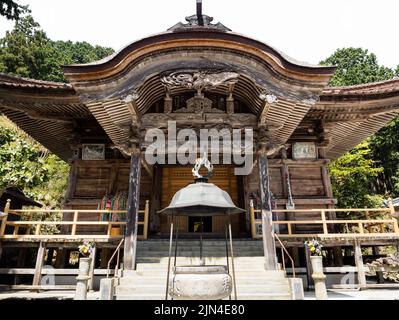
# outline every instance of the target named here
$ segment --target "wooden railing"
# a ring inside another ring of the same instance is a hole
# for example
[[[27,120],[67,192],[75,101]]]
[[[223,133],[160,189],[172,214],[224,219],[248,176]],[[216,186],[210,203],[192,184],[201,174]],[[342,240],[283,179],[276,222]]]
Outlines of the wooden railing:
[[[0,239],[20,240],[29,239],[35,240],[50,239],[63,239],[67,240],[82,239],[101,239],[122,238],[124,234],[120,231],[123,226],[126,226],[126,221],[102,221],[104,214],[117,215],[127,214],[127,211],[107,210],[65,210],[61,209],[55,210],[44,210],[40,209],[30,210],[9,210],[10,203],[8,201],[4,211],[5,215],[1,218]],[[59,214],[68,213],[72,215],[72,221],[33,221],[33,214],[45,214],[49,216]],[[149,201],[146,201],[145,209],[138,212],[143,217],[137,224],[143,226],[143,231],[141,235],[138,235],[138,239],[146,240],[148,236],[149,208]],[[61,227],[66,226],[71,228],[59,228],[56,234],[43,234],[43,227]],[[9,214],[20,216],[28,217],[27,221],[8,221]],[[78,227],[87,226],[93,227],[94,230],[89,233],[79,232]],[[12,232],[6,232],[7,226],[13,227]],[[21,233],[21,227],[24,227],[25,231]],[[34,230],[33,234],[31,231],[32,227]],[[94,217],[99,217],[96,221]]]
[[[278,235],[281,238],[323,238],[346,237],[350,238],[369,237],[381,237],[385,238],[395,236],[399,237],[399,232],[398,221],[394,216],[395,210],[391,205],[389,208],[373,209],[311,209],[289,210],[273,210],[273,214],[277,216],[288,213],[295,214],[299,217],[301,213],[312,213],[321,215],[319,219],[311,220],[280,220],[273,221],[273,226],[286,226],[286,228],[280,228]],[[251,232],[254,239],[262,237],[261,227],[262,223],[261,210],[256,210],[252,206],[250,210],[251,222]],[[339,212],[344,213],[361,214],[365,219],[335,219],[331,220],[326,217],[326,213],[337,213]],[[315,230],[320,229],[321,232],[313,232],[305,233],[304,231],[298,232],[295,226],[305,226],[309,227],[314,226]],[[379,217],[371,218],[374,215],[382,215],[383,213],[390,218],[379,219]],[[375,232],[372,227],[377,227],[378,230]]]

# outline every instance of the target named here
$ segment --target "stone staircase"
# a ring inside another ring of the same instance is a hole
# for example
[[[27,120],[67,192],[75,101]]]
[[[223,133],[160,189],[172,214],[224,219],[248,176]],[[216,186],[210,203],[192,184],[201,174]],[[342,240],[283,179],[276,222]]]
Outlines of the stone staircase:
[[[283,270],[266,271],[263,267],[263,246],[261,241],[247,240],[234,240],[233,245],[235,257],[235,263],[237,294],[239,300],[291,300],[291,294],[290,283]],[[150,240],[139,242],[137,258],[137,271],[124,271],[115,290],[115,299],[120,300],[165,300],[169,242],[165,240]],[[203,255],[206,265],[226,265],[225,255],[226,249],[224,240],[203,240]],[[177,265],[199,265],[199,240],[179,240]],[[173,258],[170,265],[173,266]]]

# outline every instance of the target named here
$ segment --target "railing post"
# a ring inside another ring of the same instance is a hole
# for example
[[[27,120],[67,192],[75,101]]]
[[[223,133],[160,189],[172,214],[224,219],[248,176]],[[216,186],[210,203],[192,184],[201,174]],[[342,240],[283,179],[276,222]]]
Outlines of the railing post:
[[[35,286],[39,286],[40,284],[41,279],[42,275],[42,270],[45,256],[47,244],[43,242],[40,242],[37,254],[36,260],[35,271],[33,280],[32,285]]]
[[[293,223],[289,222],[287,224],[288,235],[292,235],[292,224]]]
[[[255,239],[256,237],[256,231],[255,216],[253,200],[251,198],[250,203],[250,213],[251,225],[251,229],[252,239]]]
[[[357,273],[359,287],[361,291],[361,289],[365,289],[367,285],[366,277],[362,255],[361,246],[359,242],[355,240],[354,245],[354,256],[358,274]]]
[[[394,215],[395,213],[395,208],[393,204],[392,200],[389,200],[389,208],[391,215]]]
[[[11,200],[9,199],[8,199],[5,206],[4,211],[5,216],[2,219],[2,221],[0,229],[0,236],[4,236],[9,212]]]
[[[148,232],[149,214],[149,200],[146,200],[144,216],[143,236],[144,240],[147,240],[148,236]]]
[[[71,235],[74,236],[76,235],[77,226],[76,223],[78,220],[79,212],[77,211],[74,212],[73,221],[72,230]]]
[[[363,222],[360,222],[358,223],[359,231],[362,235],[364,233]]]
[[[107,235],[109,237],[111,237],[112,227],[112,222],[108,222]]]
[[[326,221],[326,217],[325,210],[322,209],[321,212],[321,216],[323,224],[323,232],[326,236],[328,233],[328,229]]]
[[[40,234],[41,229],[41,225],[40,224],[36,224],[35,235],[35,236],[39,236]]]
[[[399,230],[398,221],[399,220],[393,219],[393,223],[394,231],[396,234],[399,234]]]

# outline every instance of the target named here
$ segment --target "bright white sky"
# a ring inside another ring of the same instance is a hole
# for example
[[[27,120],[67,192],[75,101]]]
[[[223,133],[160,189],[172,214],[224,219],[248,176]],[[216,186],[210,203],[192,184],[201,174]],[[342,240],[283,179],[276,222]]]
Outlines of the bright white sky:
[[[393,0],[249,0],[242,1],[233,0],[203,0],[204,13],[214,17],[214,22],[221,22],[234,31],[263,41],[296,59],[312,63],[317,63],[330,55],[338,48],[351,46],[366,48],[377,55],[380,63],[393,68],[399,64],[399,27],[398,23],[399,1]],[[146,36],[164,31],[179,21],[184,21],[184,17],[195,13],[195,0],[70,0],[66,1],[44,0],[18,0],[22,4],[29,4],[34,17],[41,25],[51,39],[58,40],[86,41],[90,43],[113,47],[116,51],[133,41]],[[0,17],[0,37],[4,36],[5,30],[11,29],[13,24]]]

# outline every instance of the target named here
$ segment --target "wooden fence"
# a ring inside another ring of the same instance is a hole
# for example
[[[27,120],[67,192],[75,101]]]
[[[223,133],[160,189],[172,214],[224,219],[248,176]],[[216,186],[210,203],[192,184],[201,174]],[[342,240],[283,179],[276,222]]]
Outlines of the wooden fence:
[[[55,210],[44,210],[40,209],[30,210],[11,210],[9,200],[4,211],[4,215],[1,216],[0,239],[3,240],[47,240],[55,239],[59,240],[96,239],[112,239],[123,238],[123,233],[119,230],[126,225],[126,221],[104,221],[104,215],[112,216],[115,215],[126,215],[127,211],[103,210],[65,210],[61,209]],[[149,208],[149,201],[146,201],[145,209],[139,211],[140,217],[138,224],[143,226],[142,234],[138,235],[138,239],[146,240],[148,236]],[[49,216],[67,213],[74,215],[72,221],[38,221],[33,219],[33,215],[40,213]],[[28,219],[25,221],[8,221],[9,214],[17,215]],[[90,226],[94,228],[88,235],[78,230],[79,226]],[[57,227],[57,234],[43,234],[45,227]],[[12,231],[7,233],[7,226],[12,227]],[[70,228],[61,228],[65,226]],[[98,217],[97,219],[92,217]]]
[[[290,210],[272,210],[273,214],[279,215],[288,213],[292,214],[311,213],[319,214],[321,219],[311,220],[282,220],[276,219],[273,223],[274,226],[286,226],[285,230],[281,230],[277,233],[281,239],[296,238],[332,238],[344,236],[348,238],[373,237],[379,237],[384,238],[394,236],[399,236],[398,220],[394,216],[395,210],[391,205],[389,208],[373,209],[312,209]],[[262,237],[262,233],[261,229],[262,223],[261,210],[256,210],[251,206],[251,228],[252,238],[256,239]],[[326,218],[326,213],[339,213],[337,212],[356,213],[363,215],[365,219],[335,219],[331,220]],[[313,226],[317,229],[320,228],[321,232],[315,233],[307,233],[295,231],[295,227],[300,225]],[[389,216],[389,218],[380,219],[380,217],[370,218],[373,216],[383,214]]]

